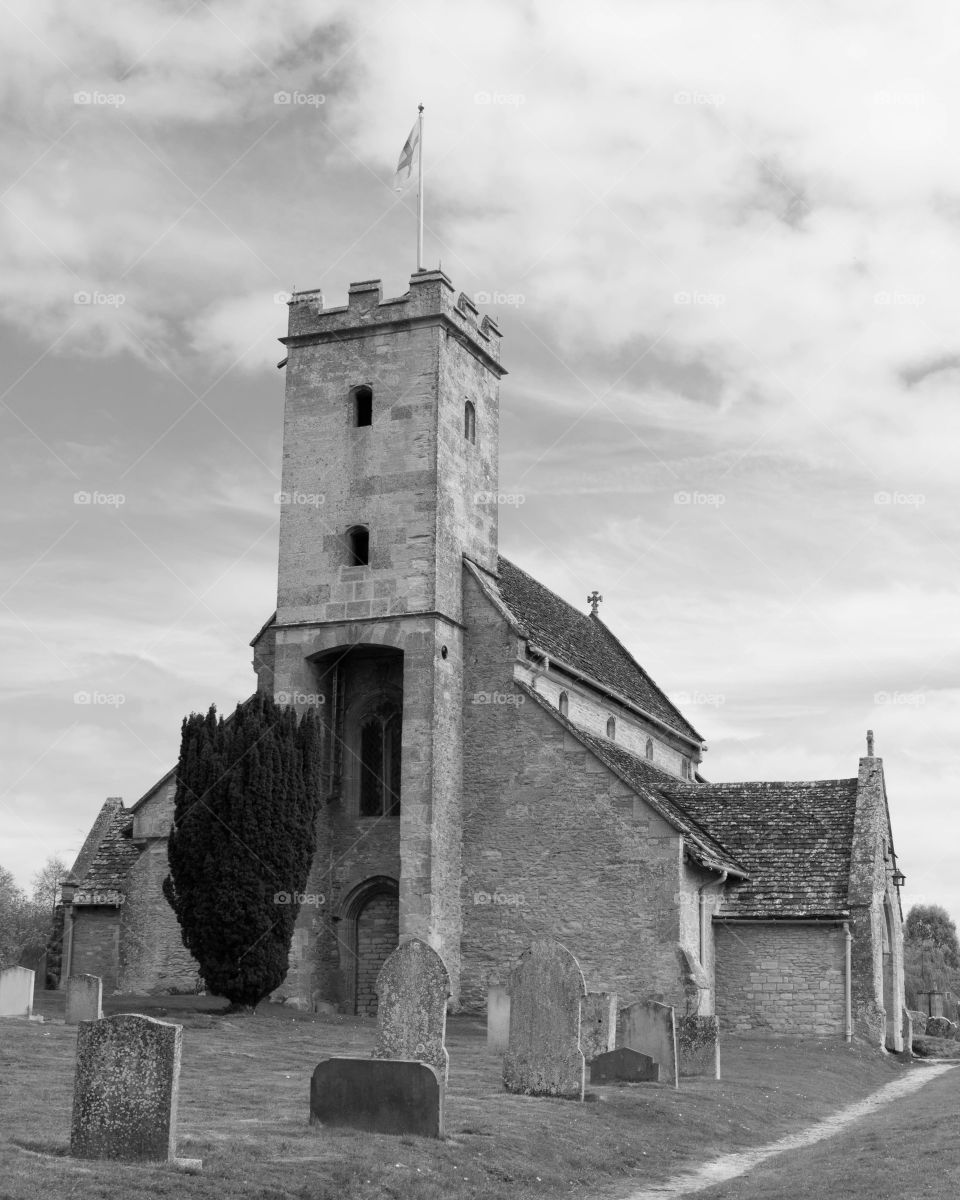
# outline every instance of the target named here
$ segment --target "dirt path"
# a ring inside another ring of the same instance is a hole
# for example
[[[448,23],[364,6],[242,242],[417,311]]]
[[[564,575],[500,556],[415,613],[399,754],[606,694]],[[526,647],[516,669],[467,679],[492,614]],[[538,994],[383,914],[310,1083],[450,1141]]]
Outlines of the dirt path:
[[[664,1184],[631,1193],[627,1200],[674,1200],[681,1197],[696,1195],[743,1177],[777,1156],[809,1147],[842,1133],[854,1123],[896,1101],[908,1096],[952,1070],[955,1064],[918,1065],[908,1075],[885,1086],[863,1100],[848,1106],[803,1131],[754,1150],[724,1155],[707,1163],[696,1171],[682,1174]],[[839,1175],[833,1170],[827,1191],[815,1190],[814,1180],[808,1175],[794,1177],[798,1196],[841,1195],[850,1197],[859,1194],[844,1184],[842,1169]],[[786,1195],[778,1188],[774,1191],[765,1183],[760,1190],[715,1191],[711,1194],[718,1198],[723,1195],[768,1197]],[[955,1119],[957,1104],[955,1100],[950,1105],[951,1125]],[[890,1144],[891,1153],[896,1153],[900,1144],[899,1138]],[[782,1163],[778,1175],[786,1173],[788,1164]],[[864,1191],[864,1195],[879,1195],[876,1191]],[[905,1195],[893,1190],[890,1195]]]

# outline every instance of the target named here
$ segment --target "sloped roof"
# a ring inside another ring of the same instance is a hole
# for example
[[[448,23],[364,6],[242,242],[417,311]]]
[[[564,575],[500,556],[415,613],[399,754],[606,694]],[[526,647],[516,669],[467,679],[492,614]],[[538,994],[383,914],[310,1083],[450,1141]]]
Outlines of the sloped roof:
[[[96,854],[104,835],[112,823],[117,812],[123,810],[122,797],[109,797],[105,801],[84,841],[80,851],[65,881],[66,885],[78,885],[86,874]]]
[[[671,825],[685,836],[688,850],[697,861],[710,868],[729,871],[733,874],[744,874],[744,869],[713,836],[686,813],[662,787],[672,778],[619,745],[576,726],[545,698],[521,681],[515,681],[518,687],[545,709],[579,741],[629,786]]]
[[[83,876],[78,881],[80,889],[103,891],[112,890],[123,891],[128,870],[140,853],[140,849],[130,838],[134,817],[132,811],[121,806],[115,811]]]
[[[484,579],[487,585],[495,588],[502,602],[533,642],[552,657],[571,666],[614,690],[679,733],[697,742],[704,740],[600,619],[579,611],[504,557],[499,556],[499,580]]]
[[[803,782],[751,782],[697,785],[670,780],[661,789],[744,865],[750,880],[726,890],[722,915],[747,918],[822,918],[843,916],[848,910],[848,894],[858,781],[854,778]]]

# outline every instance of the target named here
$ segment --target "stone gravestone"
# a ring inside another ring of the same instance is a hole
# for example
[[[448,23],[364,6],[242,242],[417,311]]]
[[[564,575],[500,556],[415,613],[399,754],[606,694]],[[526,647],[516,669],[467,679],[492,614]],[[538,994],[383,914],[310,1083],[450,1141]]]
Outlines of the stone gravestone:
[[[181,1057],[182,1027],[139,1015],[123,1014],[79,1024],[70,1151],[77,1158],[135,1161],[169,1161],[175,1159],[178,1088]]]
[[[614,1050],[616,1041],[617,1007],[617,993],[595,992],[588,992],[582,1003],[581,1010],[580,1047],[588,1064],[597,1056]]]
[[[952,1039],[955,1035],[957,1031],[957,1025],[943,1017],[930,1017],[926,1023],[925,1036],[932,1037]]]
[[[619,1082],[660,1082],[660,1066],[649,1056],[626,1047],[598,1055],[590,1064],[590,1080],[592,1084],[601,1084]]]
[[[523,1094],[555,1096],[584,1100],[585,1062],[580,1046],[580,1008],[586,991],[582,972],[574,956],[558,942],[542,940],[534,942],[511,973],[508,986],[511,1004],[509,1042],[504,1061],[503,1079],[506,1090]]]
[[[680,1077],[703,1077],[716,1080],[720,1080],[720,1040],[719,1021],[716,1016],[703,1016],[689,1015],[676,1022],[676,1032],[678,1056],[678,1071]]]
[[[443,1083],[434,1066],[419,1060],[332,1058],[321,1062],[313,1073],[310,1096],[310,1123],[353,1128],[367,1132],[439,1138],[443,1136]]]
[[[902,1010],[902,1032],[903,1048],[906,1055],[909,1056],[913,1054],[913,1023],[910,1012],[905,1006]]]
[[[676,1087],[679,1081],[678,1075],[675,1015],[672,1007],[654,1001],[638,1001],[620,1010],[617,1026],[617,1047],[628,1047],[649,1055],[660,1065],[660,1077],[663,1082]]]
[[[377,979],[378,1011],[378,1037],[372,1058],[414,1060],[427,1063],[435,1069],[442,1083],[447,1081],[449,1057],[445,1044],[446,1006],[451,992],[449,974],[443,961],[434,949],[418,938],[414,938],[397,947],[384,962]]]
[[[0,1017],[13,1016],[30,1016],[32,1012],[35,975],[33,971],[23,967],[13,966],[0,971]]]
[[[65,1024],[77,1024],[82,1021],[95,1021],[102,1018],[102,981],[99,976],[84,974],[68,977],[66,992]]]
[[[488,986],[487,1009],[487,1049],[492,1052],[501,1054],[506,1051],[509,1039],[510,1017],[510,998],[506,988],[498,984],[492,984]]]

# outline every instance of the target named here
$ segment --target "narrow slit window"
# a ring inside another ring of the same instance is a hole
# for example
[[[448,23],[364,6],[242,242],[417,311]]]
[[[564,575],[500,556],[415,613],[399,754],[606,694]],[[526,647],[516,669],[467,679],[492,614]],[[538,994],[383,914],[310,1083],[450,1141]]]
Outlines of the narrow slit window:
[[[354,423],[357,427],[371,426],[373,419],[372,405],[373,401],[372,389],[366,385],[361,385],[354,388],[351,393],[353,405]]]
[[[654,756],[654,746],[652,738],[647,738],[645,746],[645,756],[647,760],[652,760]]]
[[[564,691],[562,691],[559,696],[559,703],[558,705],[561,715],[568,716],[569,708],[569,701],[568,694]]]
[[[347,540],[349,552],[349,560],[348,565],[354,566],[369,565],[369,530],[363,526],[353,526],[347,533]]]
[[[616,723],[615,718],[611,717],[607,719],[606,728],[606,734],[609,739],[614,740],[616,735]]]
[[[474,444],[476,440],[476,413],[474,404],[470,401],[466,401],[464,408],[464,438],[469,442]]]

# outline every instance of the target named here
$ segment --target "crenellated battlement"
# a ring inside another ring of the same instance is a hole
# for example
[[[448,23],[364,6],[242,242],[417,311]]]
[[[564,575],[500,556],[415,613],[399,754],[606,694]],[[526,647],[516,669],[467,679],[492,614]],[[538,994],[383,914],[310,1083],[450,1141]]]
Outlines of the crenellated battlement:
[[[288,336],[281,340],[286,344],[299,344],[353,335],[380,327],[396,328],[403,325],[428,324],[438,318],[474,343],[494,363],[499,363],[501,331],[495,320],[488,315],[481,316],[477,306],[463,291],[457,295],[453,284],[443,271],[419,271],[411,276],[409,290],[402,296],[384,299],[381,280],[375,279],[350,283],[347,302],[344,306],[325,307],[322,290],[316,289],[294,293],[288,303],[289,317]]]

